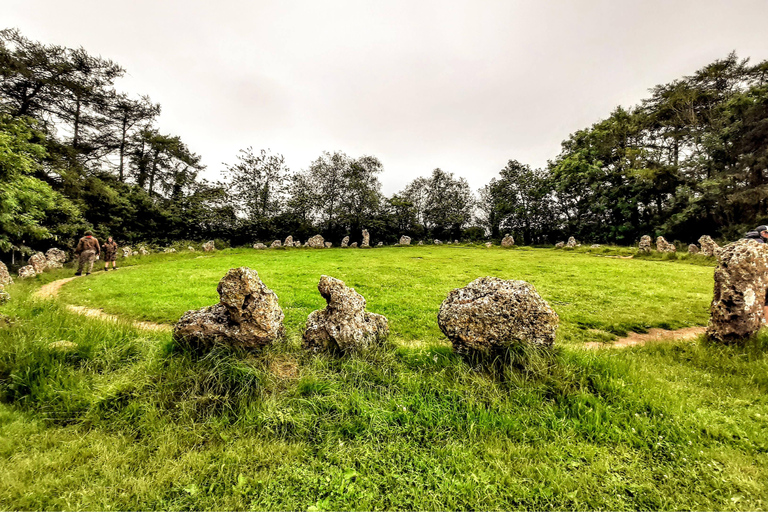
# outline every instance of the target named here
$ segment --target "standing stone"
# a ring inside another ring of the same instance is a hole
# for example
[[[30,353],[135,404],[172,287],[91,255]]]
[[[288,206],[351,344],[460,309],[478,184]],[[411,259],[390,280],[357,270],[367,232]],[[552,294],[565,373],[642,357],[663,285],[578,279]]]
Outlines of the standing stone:
[[[132,249],[129,247],[123,247],[122,249],[121,247],[122,257],[125,258],[126,258],[132,255]]]
[[[510,247],[514,246],[514,239],[510,234],[506,234],[502,240],[501,242],[501,246],[504,247]]]
[[[700,251],[698,246],[695,244],[689,244],[688,248],[688,252],[691,254],[699,254]]]
[[[720,249],[716,253],[718,263],[714,275],[714,292],[710,310],[711,315],[706,333],[709,337],[725,343],[749,337],[758,331],[763,321],[766,290],[768,286],[768,245],[743,238]]]
[[[164,253],[175,253],[176,251],[176,249],[174,248],[165,248],[164,251]]]
[[[676,246],[666,241],[666,240],[663,236],[659,236],[656,241],[657,251],[665,253],[671,253],[676,252]]]
[[[565,242],[560,241],[555,244],[555,249],[561,249],[565,247]]]
[[[352,248],[356,248],[358,247],[358,243],[357,242],[353,242],[350,246]]]
[[[439,239],[435,239],[433,242],[434,245],[441,245],[442,243]]]
[[[349,236],[345,236],[342,240],[341,245],[342,248],[347,248],[349,243]]]
[[[540,296],[532,285],[524,281],[514,280],[504,280],[494,277],[484,277],[474,280],[465,287],[452,290],[441,305],[438,315],[438,324],[443,333],[450,339],[456,351],[462,353],[477,351],[486,353],[506,348],[515,344],[522,344],[536,346],[551,346],[554,342],[559,319],[557,314]]]
[[[28,260],[28,264],[33,267],[36,273],[43,273],[47,269],[48,265],[45,256],[42,252],[37,252],[31,256]]]
[[[132,254],[132,256],[137,256],[139,254],[138,251],[133,251]]]
[[[280,248],[281,246],[281,241],[279,240],[274,240],[271,245],[270,248]]]
[[[14,284],[13,280],[8,270],[6,265],[0,260],[0,284],[5,285]]]
[[[576,239],[572,236],[571,235],[565,245],[569,248],[574,248],[578,246],[580,246],[581,245],[577,243]]]
[[[324,239],[321,235],[317,234],[309,239],[307,242],[307,246],[311,248],[323,248],[325,247],[324,243]]]
[[[293,247],[293,239],[292,235],[288,235],[285,240],[283,245],[286,247]]]
[[[200,309],[187,311],[174,326],[173,336],[178,342],[198,348],[211,346],[220,344],[246,348],[258,348],[272,343],[283,337],[285,333],[283,324],[284,314],[279,305],[277,295],[260,280],[257,272],[247,267],[231,268],[218,284],[217,291],[220,297],[218,304]]]
[[[399,240],[399,245],[410,245],[411,243],[411,238],[407,236],[403,235]]]
[[[707,235],[703,235],[698,241],[701,246],[701,254],[708,257],[715,256],[717,251],[719,250],[719,246],[711,237]]]
[[[148,255],[149,253],[149,251],[143,246],[141,246],[138,251],[139,254],[144,255]]]
[[[300,241],[298,240],[294,242],[294,247],[302,247],[302,245]]]
[[[448,245],[452,245],[452,243],[449,239],[449,241],[446,241],[445,244]]]
[[[367,230],[363,228],[362,233],[363,240],[360,247],[365,248],[370,247],[370,236]]]
[[[487,248],[491,248],[493,244],[491,243],[493,242],[486,242],[485,245]]]
[[[313,311],[308,317],[303,335],[303,347],[314,352],[330,350],[352,351],[367,347],[384,340],[389,335],[388,322],[385,316],[365,311],[366,303],[364,297],[338,279],[323,274],[318,285],[319,292],[327,302],[326,309]]]
[[[458,245],[459,243],[459,241],[458,240],[454,240],[454,245]]]
[[[331,248],[332,246],[332,242],[325,242],[324,244],[325,248]]]
[[[211,252],[216,250],[214,240],[209,240],[211,241],[208,241],[202,245],[202,249],[206,252]]]
[[[193,252],[195,252],[195,248],[191,246],[188,246],[188,251]]]
[[[647,235],[643,235],[640,240],[638,248],[640,252],[650,253],[651,251],[651,237]]]
[[[420,240],[417,245],[421,246],[425,245],[424,244],[423,240]]]
[[[18,274],[21,279],[31,278],[36,276],[36,272],[34,267],[30,265],[26,265],[19,268],[18,270]]]
[[[62,268],[64,263],[66,262],[67,256],[65,252],[57,248],[50,248],[45,254],[46,259],[48,268]]]
[[[384,245],[383,242],[381,242],[381,241],[377,243],[377,247],[380,247]]]

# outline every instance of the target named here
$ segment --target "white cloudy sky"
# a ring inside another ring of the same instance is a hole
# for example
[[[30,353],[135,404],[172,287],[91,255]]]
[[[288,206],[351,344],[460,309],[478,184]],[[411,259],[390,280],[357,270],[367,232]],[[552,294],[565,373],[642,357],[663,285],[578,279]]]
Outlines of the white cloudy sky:
[[[206,177],[216,179],[224,162],[232,162],[238,150],[248,146],[283,153],[291,169],[303,169],[323,151],[341,150],[352,156],[375,155],[384,163],[383,188],[388,195],[399,190],[412,179],[437,167],[465,177],[475,189],[489,181],[511,158],[539,167],[558,154],[560,142],[574,131],[605,117],[615,106],[637,104],[651,87],[690,73],[733,50],[755,62],[768,59],[768,1],[682,1],[560,0],[518,1],[242,0],[2,0],[0,28],[16,27],[32,39],[75,47],[115,60],[129,71],[118,87],[127,92],[148,94],[163,107],[160,130],[181,136],[208,166]]]

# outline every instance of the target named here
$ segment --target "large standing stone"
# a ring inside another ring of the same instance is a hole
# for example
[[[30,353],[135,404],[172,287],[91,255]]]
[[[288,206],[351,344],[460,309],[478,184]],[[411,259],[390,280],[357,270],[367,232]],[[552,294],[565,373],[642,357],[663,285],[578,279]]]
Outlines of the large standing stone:
[[[362,230],[362,235],[363,239],[361,245],[362,248],[370,247],[370,237],[369,233],[366,228]]]
[[[638,248],[639,251],[642,252],[650,253],[651,251],[651,241],[652,241],[651,237],[647,235],[643,235],[640,240]]]
[[[334,350],[351,351],[369,346],[385,339],[389,332],[387,319],[383,316],[365,311],[366,303],[364,297],[338,279],[323,274],[318,285],[319,292],[328,303],[324,310],[315,310],[309,315],[303,337],[304,347],[315,352],[323,350]]]
[[[67,259],[67,255],[64,251],[57,248],[50,248],[45,254],[46,261],[49,268],[62,268]]]
[[[657,251],[665,253],[671,253],[676,252],[676,246],[666,241],[666,240],[663,236],[659,236],[656,241]]]
[[[6,265],[0,260],[0,284],[4,285],[13,284],[13,279],[8,270]]]
[[[280,248],[281,246],[281,241],[279,240],[274,240],[271,245],[270,248]]]
[[[403,235],[399,240],[399,245],[410,245],[411,243],[411,238],[407,236]]]
[[[206,252],[211,252],[216,250],[214,241],[210,240],[202,244],[202,249]]]
[[[349,236],[345,236],[342,240],[341,245],[342,248],[347,248],[349,243]]]
[[[699,254],[700,251],[698,246],[695,244],[689,244],[688,248],[688,252],[691,254]]]
[[[288,235],[285,240],[283,245],[286,247],[293,247],[293,239],[292,235]]]
[[[714,292],[710,310],[710,319],[707,329],[707,336],[723,342],[733,341],[751,336],[760,328],[763,317],[766,292],[768,285],[768,245],[751,240],[743,239],[719,249],[716,254],[718,262],[714,275]]]
[[[514,246],[514,239],[510,234],[506,234],[502,240],[501,242],[501,246],[504,247],[510,247]]]
[[[19,268],[18,270],[18,274],[21,279],[31,278],[36,276],[36,272],[34,267],[30,265],[26,265]]]
[[[708,257],[715,256],[717,251],[719,250],[719,246],[711,237],[707,235],[703,235],[698,241],[701,246],[701,254]]]
[[[324,239],[321,235],[317,234],[317,235],[311,237],[307,242],[307,246],[311,248],[323,248],[325,247],[324,243]]]
[[[573,236],[571,236],[565,245],[569,248],[574,248],[580,246],[580,245]]]
[[[441,305],[438,315],[438,323],[441,330],[451,341],[457,352],[477,351],[488,352],[508,347],[514,344],[523,344],[537,346],[551,346],[554,342],[559,319],[557,314],[540,296],[532,285],[524,281],[512,280],[504,280],[494,277],[481,277],[470,283],[465,287],[452,290]]]
[[[283,324],[284,314],[279,305],[277,295],[260,280],[256,271],[246,267],[240,267],[229,270],[219,283],[217,289],[221,300],[218,304],[200,309],[187,311],[173,328],[173,336],[177,341],[196,347],[206,347],[218,344],[248,348],[257,348],[270,344],[283,337],[285,332]]]
[[[36,273],[42,273],[48,268],[47,261],[45,256],[42,252],[38,252],[29,257],[28,264],[33,267]]]

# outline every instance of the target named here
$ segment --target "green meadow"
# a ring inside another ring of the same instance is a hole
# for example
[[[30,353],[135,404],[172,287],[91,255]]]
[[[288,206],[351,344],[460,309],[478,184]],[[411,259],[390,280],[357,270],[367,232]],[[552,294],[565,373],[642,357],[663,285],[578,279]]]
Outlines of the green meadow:
[[[58,270],[9,287],[13,300],[0,309],[0,428],[0,509],[234,509],[249,510],[644,509],[751,510],[768,508],[768,337],[764,333],[740,345],[721,346],[702,339],[617,349],[584,350],[584,341],[610,341],[630,331],[706,325],[714,269],[707,259],[619,259],[621,249],[558,251],[547,249],[426,246],[354,250],[226,250],[210,254],[190,253],[129,258],[117,272],[98,273],[67,283],[55,300],[34,299],[33,292],[46,282],[72,275],[72,269]],[[561,317],[556,347],[548,351],[514,350],[494,361],[468,360],[454,354],[435,322],[439,305],[449,291],[483,275],[530,281]],[[169,333],[138,330],[129,321],[138,319],[172,324],[184,311],[217,302],[216,283],[230,267],[249,266],[277,293],[286,315],[287,339],[259,353],[220,349],[205,353],[192,352],[174,344]],[[338,277],[367,297],[368,310],[388,316],[393,336],[381,347],[348,356],[311,355],[301,350],[299,334],[308,313],[325,305],[316,288],[321,273]],[[85,305],[118,315],[126,322],[112,323],[72,314],[65,304]],[[63,340],[76,344],[68,349],[52,348],[50,343]]]

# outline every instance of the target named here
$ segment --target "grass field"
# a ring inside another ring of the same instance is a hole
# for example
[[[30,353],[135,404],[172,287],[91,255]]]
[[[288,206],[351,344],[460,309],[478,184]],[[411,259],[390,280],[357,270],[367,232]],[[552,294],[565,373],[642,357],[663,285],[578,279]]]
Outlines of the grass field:
[[[717,346],[701,340],[615,350],[588,351],[578,348],[581,341],[605,338],[633,327],[704,325],[713,267],[671,261],[617,260],[574,251],[429,247],[344,251],[223,251],[212,256],[162,255],[138,258],[136,267],[74,281],[63,288],[59,301],[37,301],[29,295],[44,282],[71,274],[71,270],[57,271],[9,288],[14,300],[0,310],[11,318],[0,331],[0,509],[279,509],[283,510],[394,509],[700,509],[751,510],[768,508],[768,336],[762,335],[740,346]],[[514,352],[504,364],[486,365],[456,357],[437,329],[435,315],[447,291],[482,275],[530,280],[561,316],[558,348],[551,352]],[[126,324],[109,324],[67,313],[60,301],[94,305],[127,317],[172,322],[185,310],[216,302],[215,285],[229,266],[250,265],[279,296],[286,313],[289,340],[259,354],[219,349],[203,356],[174,346],[169,334],[139,331]],[[350,357],[311,356],[300,349],[298,335],[306,313],[325,304],[315,288],[321,273],[338,276],[366,296],[370,310],[389,316],[394,336],[385,346]],[[77,344],[73,350],[56,350],[48,345],[63,339]]]

